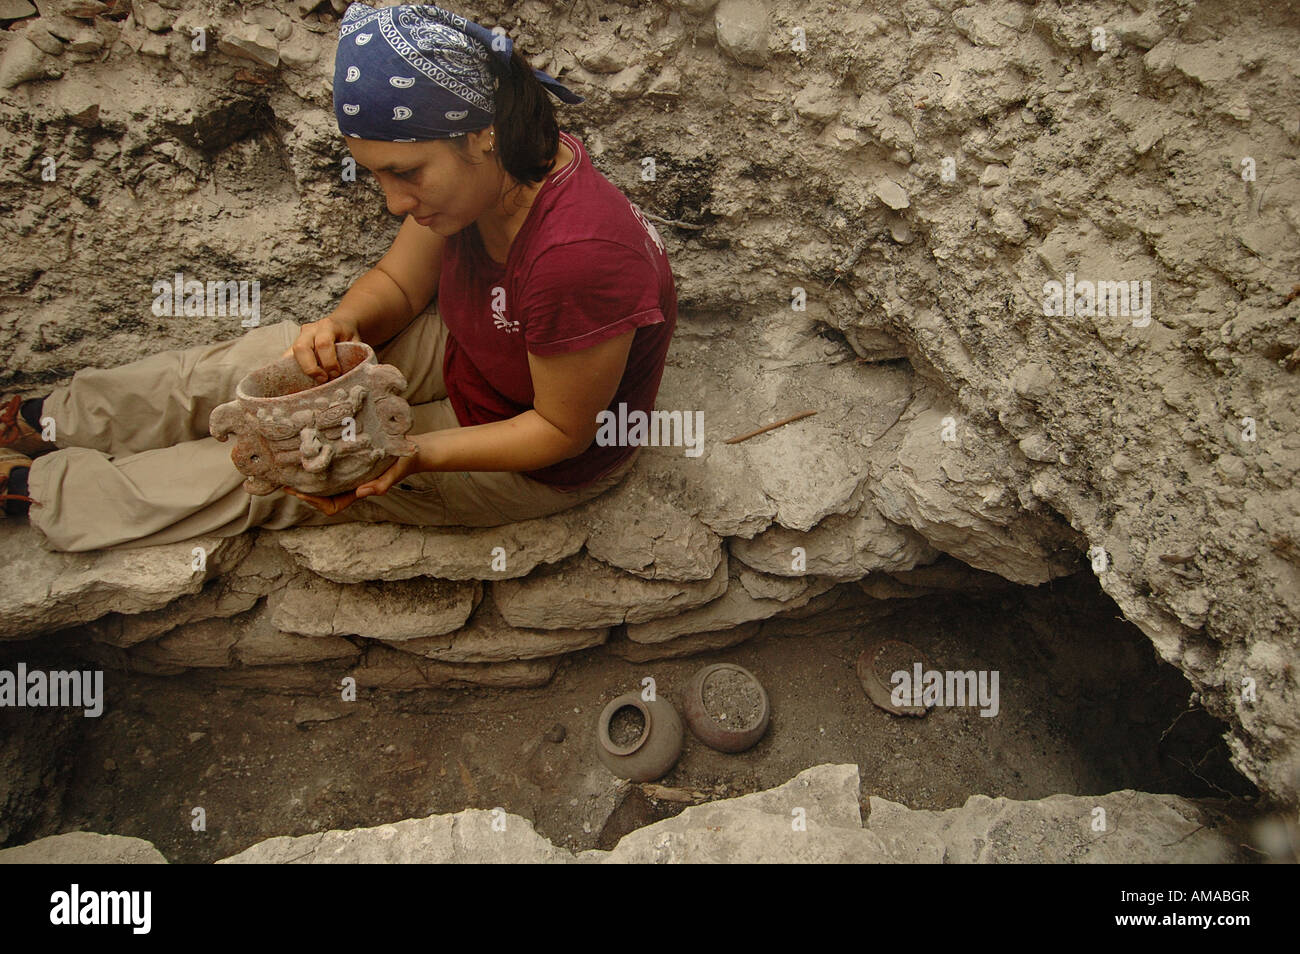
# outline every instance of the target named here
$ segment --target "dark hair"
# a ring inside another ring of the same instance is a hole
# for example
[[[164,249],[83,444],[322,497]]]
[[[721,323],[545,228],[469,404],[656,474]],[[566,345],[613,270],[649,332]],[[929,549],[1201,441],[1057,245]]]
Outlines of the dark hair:
[[[542,181],[548,172],[559,145],[559,131],[550,92],[536,77],[530,64],[515,46],[508,65],[493,55],[489,61],[490,69],[497,82],[494,125],[496,149],[499,161],[504,170],[523,185]],[[463,153],[465,137],[456,137],[453,141]]]

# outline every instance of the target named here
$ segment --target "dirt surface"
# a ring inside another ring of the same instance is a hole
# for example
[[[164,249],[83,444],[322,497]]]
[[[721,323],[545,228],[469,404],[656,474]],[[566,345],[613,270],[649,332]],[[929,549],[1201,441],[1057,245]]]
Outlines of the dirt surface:
[[[898,640],[889,640],[876,647],[871,656],[871,670],[885,691],[891,693],[895,687],[894,674],[898,672],[905,672],[911,680],[915,666],[919,661],[925,669],[925,661],[919,652],[909,645]],[[911,692],[905,694],[907,704],[911,704]]]
[[[864,796],[876,794],[915,808],[954,808],[975,793],[1029,800],[1057,793],[1099,794],[1125,788],[1198,796],[1251,795],[1253,788],[1229,768],[1220,725],[1188,702],[1189,686],[1177,670],[1157,661],[1150,645],[1084,576],[990,600],[918,600],[868,632],[831,632],[803,637],[760,636],[731,650],[635,666],[598,648],[566,659],[551,684],[537,690],[364,693],[356,703],[343,703],[332,684],[315,695],[280,695],[217,687],[204,675],[161,677],[105,673],[105,715],[80,721],[81,739],[66,737],[61,751],[38,751],[40,735],[15,761],[37,777],[52,765],[65,765],[66,786],[48,786],[45,813],[13,829],[7,845],[77,828],[147,838],[174,862],[213,862],[269,837],[385,823],[435,813],[499,806],[533,820],[539,832],[567,848],[607,847],[628,831],[681,810],[688,803],[651,799],[646,788],[619,784],[595,759],[595,720],[608,701],[653,675],[661,696],[671,700],[704,662],[732,661],[754,672],[770,693],[772,727],[755,748],[734,756],[715,752],[688,735],[682,759],[660,785],[723,797],[769,788],[818,763],[851,762],[860,765]],[[853,668],[869,637],[903,638],[924,650],[935,668],[999,669],[1000,713],[987,719],[975,708],[935,708],[925,720],[895,718],[870,704]],[[0,735],[14,745],[15,711],[0,711]],[[206,831],[192,830],[193,809],[204,808]]]
[[[609,734],[611,740],[616,746],[625,747],[630,745],[640,738],[645,726],[644,719],[639,710],[632,706],[624,706],[615,712],[610,722]]]
[[[749,728],[756,724],[761,714],[761,698],[755,686],[746,676],[733,670],[720,670],[710,675],[705,682],[702,693],[706,711],[720,727],[738,730]]]

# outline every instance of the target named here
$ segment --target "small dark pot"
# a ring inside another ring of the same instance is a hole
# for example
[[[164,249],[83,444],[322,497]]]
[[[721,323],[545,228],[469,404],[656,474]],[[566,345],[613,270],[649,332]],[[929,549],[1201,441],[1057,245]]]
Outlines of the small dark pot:
[[[613,699],[599,715],[596,730],[596,747],[598,758],[615,776],[637,782],[654,781],[666,775],[676,763],[682,751],[684,739],[684,731],[681,720],[671,702],[661,697],[651,702],[644,701],[639,692],[630,692]],[[643,716],[644,726],[640,737],[627,746],[616,746],[610,737],[610,726],[615,713],[625,707],[636,708]]]
[[[694,735],[711,748],[728,753],[737,753],[751,748],[763,737],[769,725],[771,712],[768,696],[758,679],[750,672],[742,667],[729,663],[719,663],[706,666],[695,674],[686,687],[683,710],[686,721]],[[719,723],[708,712],[705,706],[703,693],[706,682],[711,675],[722,670],[730,670],[740,673],[750,681],[757,690],[760,698],[760,713],[755,722],[748,727],[738,728]]]

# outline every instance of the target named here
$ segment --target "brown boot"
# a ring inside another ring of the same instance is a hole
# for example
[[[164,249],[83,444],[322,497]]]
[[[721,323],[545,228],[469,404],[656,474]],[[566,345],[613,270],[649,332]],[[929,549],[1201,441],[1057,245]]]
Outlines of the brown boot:
[[[8,515],[25,515],[28,508],[20,506],[21,502],[29,505],[36,502],[29,496],[18,493],[10,493],[10,475],[15,468],[30,468],[32,464],[31,459],[17,452],[4,448],[0,448],[0,503],[3,507],[3,512]]]
[[[41,432],[33,429],[19,413],[23,400],[20,395],[13,395],[3,399],[0,405],[0,448],[8,448],[20,454],[33,457],[56,450],[57,444],[42,439]]]

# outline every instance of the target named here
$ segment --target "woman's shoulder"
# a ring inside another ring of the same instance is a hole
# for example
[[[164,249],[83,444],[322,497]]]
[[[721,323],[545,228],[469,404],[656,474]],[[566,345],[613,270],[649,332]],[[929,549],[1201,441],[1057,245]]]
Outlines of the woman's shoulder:
[[[567,254],[578,255],[601,249],[611,253],[618,246],[652,260],[666,253],[662,238],[640,208],[593,163],[580,141],[566,133],[561,134],[572,139],[578,150],[573,164],[556,175],[545,209],[528,241],[528,260],[534,260],[568,245]]]

